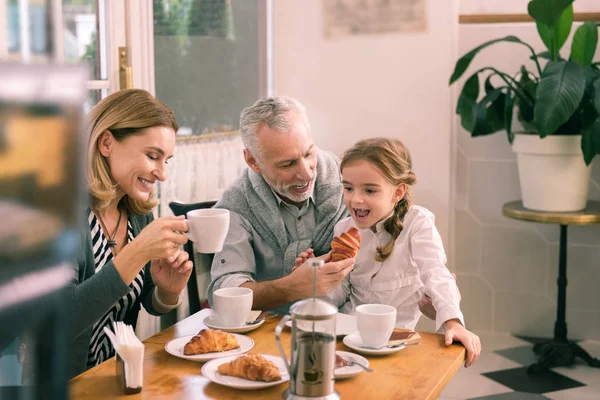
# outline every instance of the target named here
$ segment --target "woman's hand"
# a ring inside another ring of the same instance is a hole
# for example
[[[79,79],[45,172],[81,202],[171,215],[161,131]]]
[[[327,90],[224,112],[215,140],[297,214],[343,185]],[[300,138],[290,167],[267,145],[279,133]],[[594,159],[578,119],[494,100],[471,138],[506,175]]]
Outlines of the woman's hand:
[[[114,265],[125,284],[129,285],[148,262],[151,261],[171,258],[174,261],[180,254],[180,246],[187,242],[187,237],[181,232],[185,232],[188,228],[187,223],[183,217],[167,217],[154,220],[149,224],[134,238],[132,242],[123,247],[113,260]]]
[[[178,217],[165,217],[156,219],[144,228],[132,242],[136,248],[144,257],[146,261],[151,261],[165,259],[171,259],[174,261],[180,253],[180,246],[186,243],[188,239],[182,232],[188,231],[188,225],[183,216]]]
[[[481,343],[479,337],[465,328],[458,320],[454,319],[446,321],[445,343],[447,347],[454,341],[460,341],[467,350],[467,355],[465,363],[465,367],[468,368],[476,362],[481,353]]]
[[[166,300],[172,304],[176,303],[179,295],[186,286],[191,273],[193,265],[189,258],[188,252],[178,249],[176,254],[169,259],[162,259],[153,261],[151,265],[150,271],[152,279],[158,291],[161,298]]]

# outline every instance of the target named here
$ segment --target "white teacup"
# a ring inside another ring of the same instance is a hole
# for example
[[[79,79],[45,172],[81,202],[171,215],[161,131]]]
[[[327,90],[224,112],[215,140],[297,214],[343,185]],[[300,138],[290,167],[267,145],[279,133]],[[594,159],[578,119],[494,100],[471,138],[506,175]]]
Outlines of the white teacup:
[[[379,348],[387,344],[395,326],[396,320],[396,308],[388,305],[380,304],[364,304],[356,307],[355,311],[359,333],[362,340],[362,345],[366,347]]]
[[[224,327],[230,327],[232,328],[244,326],[252,308],[253,298],[253,290],[243,287],[231,287],[219,289],[213,292],[213,301],[217,317],[218,324]]]
[[[185,233],[188,239],[194,242],[194,246],[198,252],[207,254],[214,253],[221,251],[229,228],[230,215],[228,210],[217,208],[208,208],[206,209],[199,209],[191,211],[186,214],[186,220],[188,223],[188,232]]]

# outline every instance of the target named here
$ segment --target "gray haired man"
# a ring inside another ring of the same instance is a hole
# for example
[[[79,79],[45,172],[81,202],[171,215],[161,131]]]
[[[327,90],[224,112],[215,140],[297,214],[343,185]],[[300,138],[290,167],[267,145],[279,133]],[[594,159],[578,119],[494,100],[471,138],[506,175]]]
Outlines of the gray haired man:
[[[243,110],[240,125],[245,160],[249,167],[235,183],[224,193],[217,206],[231,210],[230,228],[222,251],[214,255],[211,271],[211,281],[208,292],[211,305],[213,291],[225,287],[249,287],[254,291],[253,308],[266,310],[289,305],[291,302],[312,296],[313,269],[306,263],[293,270],[297,256],[311,247],[318,257],[329,252],[335,224],[348,215],[343,203],[343,193],[338,159],[331,153],[319,150],[313,142],[307,117],[303,106],[295,100],[287,97],[271,97],[258,100],[254,105]],[[325,295],[338,286],[354,265],[353,258],[337,262],[328,262],[317,272],[317,296]]]

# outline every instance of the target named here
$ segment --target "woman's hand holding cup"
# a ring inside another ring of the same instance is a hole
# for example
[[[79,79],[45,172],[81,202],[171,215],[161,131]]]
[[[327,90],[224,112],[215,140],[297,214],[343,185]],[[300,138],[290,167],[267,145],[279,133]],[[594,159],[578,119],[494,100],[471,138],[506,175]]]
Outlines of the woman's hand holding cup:
[[[187,237],[182,232],[188,231],[188,225],[183,216],[177,217],[165,217],[154,220],[140,232],[133,242],[147,261],[166,259],[173,263],[180,252],[180,247],[188,241]]]

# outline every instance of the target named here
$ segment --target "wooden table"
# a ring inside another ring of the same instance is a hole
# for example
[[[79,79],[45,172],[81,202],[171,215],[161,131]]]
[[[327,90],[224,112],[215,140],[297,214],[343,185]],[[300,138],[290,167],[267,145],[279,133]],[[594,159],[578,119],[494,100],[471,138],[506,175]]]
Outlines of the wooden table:
[[[113,358],[72,379],[69,386],[71,399],[277,399],[281,399],[283,391],[288,388],[289,383],[255,391],[236,390],[213,383],[201,375],[202,364],[174,357],[164,350],[165,343],[175,338],[193,334],[205,327],[201,321],[213,311],[204,309],[169,328],[145,340],[144,385],[142,393],[125,396],[115,375],[116,364]],[[443,335],[419,332],[422,337],[418,346],[410,346],[396,353],[386,356],[366,356],[376,372],[372,373],[362,372],[354,377],[336,382],[335,387],[344,399],[436,399],[440,393],[465,360],[465,348],[457,343],[446,348]],[[279,356],[275,340],[274,330],[280,318],[271,318],[257,329],[246,334],[256,342],[251,352],[275,355]],[[282,334],[282,342],[289,355],[290,341],[290,331],[286,328]],[[336,347],[340,350],[352,351],[339,340]]]

